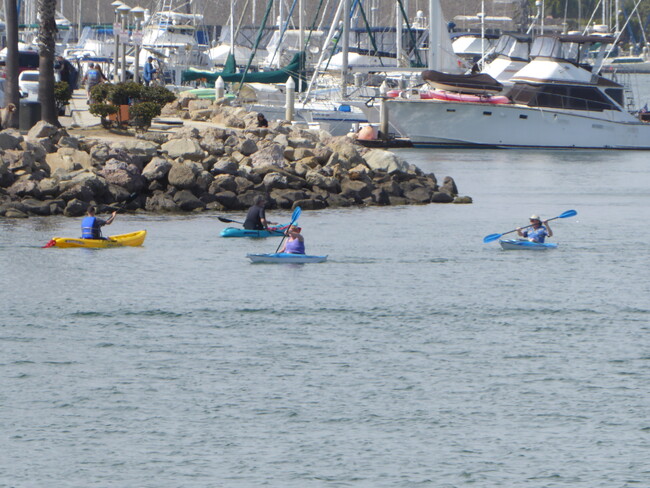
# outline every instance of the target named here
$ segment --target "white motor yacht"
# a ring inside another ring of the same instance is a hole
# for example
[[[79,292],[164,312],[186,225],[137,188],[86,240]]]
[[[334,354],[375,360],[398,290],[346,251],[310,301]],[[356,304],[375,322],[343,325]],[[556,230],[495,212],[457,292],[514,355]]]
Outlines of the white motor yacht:
[[[570,148],[650,149],[650,125],[627,107],[625,87],[598,74],[607,45],[615,41],[610,36],[538,36],[531,49],[531,62],[513,76],[508,100],[466,99],[452,100],[394,99],[387,102],[390,122],[416,146],[458,146]],[[586,62],[588,49],[595,45],[600,45],[599,60],[593,70]]]

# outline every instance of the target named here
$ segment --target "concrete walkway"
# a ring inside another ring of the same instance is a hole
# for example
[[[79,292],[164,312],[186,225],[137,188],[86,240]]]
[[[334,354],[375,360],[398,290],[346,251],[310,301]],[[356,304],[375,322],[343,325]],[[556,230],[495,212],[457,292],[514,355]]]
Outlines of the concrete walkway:
[[[64,116],[59,118],[59,122],[65,127],[74,128],[87,128],[101,125],[100,118],[89,113],[85,89],[78,89],[74,91],[67,110],[70,116]]]

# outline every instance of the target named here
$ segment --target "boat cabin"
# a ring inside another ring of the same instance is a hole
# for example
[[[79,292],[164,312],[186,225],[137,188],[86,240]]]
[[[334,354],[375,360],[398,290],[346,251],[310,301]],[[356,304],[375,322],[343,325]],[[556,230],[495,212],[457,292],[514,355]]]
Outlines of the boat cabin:
[[[599,76],[596,69],[592,70],[587,60],[590,56],[590,49],[595,45],[600,53],[599,58],[604,56],[605,47],[613,41],[612,37],[596,36],[543,36],[536,39],[531,49],[532,61],[518,72],[512,79],[514,83],[509,95],[514,103],[533,107],[601,112],[606,110],[619,111],[624,110],[624,87],[616,82]]]

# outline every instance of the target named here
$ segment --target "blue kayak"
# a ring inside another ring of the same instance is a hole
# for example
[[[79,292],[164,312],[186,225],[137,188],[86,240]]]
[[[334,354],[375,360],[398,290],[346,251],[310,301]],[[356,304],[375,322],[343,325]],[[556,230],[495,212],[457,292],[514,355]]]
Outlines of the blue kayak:
[[[270,253],[268,254],[247,254],[247,257],[254,263],[320,263],[326,261],[328,256],[326,255],[322,256],[301,254],[283,253]]]
[[[241,228],[229,227],[223,229],[220,233],[221,237],[239,237],[262,238],[278,236],[283,236],[286,226],[280,226],[276,227],[272,227],[267,230],[250,230]]]
[[[553,249],[558,247],[558,243],[541,243],[533,242],[526,240],[512,239],[507,240],[500,240],[499,242],[503,250],[542,250]]]

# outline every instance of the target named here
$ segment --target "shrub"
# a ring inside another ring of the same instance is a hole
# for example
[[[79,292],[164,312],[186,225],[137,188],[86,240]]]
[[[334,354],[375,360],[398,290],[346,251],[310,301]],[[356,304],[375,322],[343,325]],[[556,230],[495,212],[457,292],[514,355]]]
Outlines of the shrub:
[[[164,87],[160,86],[149,86],[147,87],[143,87],[141,97],[142,101],[147,101],[154,102],[162,106],[173,101],[177,98],[175,94],[168,89]]]
[[[109,94],[110,90],[113,85],[106,83],[100,83],[91,88],[90,93],[92,100],[98,103],[102,103],[107,101]]]
[[[94,115],[101,117],[101,123],[103,127],[109,127],[111,124],[107,118],[110,115],[118,114],[119,106],[103,103],[92,103],[89,108],[89,112]]]
[[[64,81],[60,81],[55,83],[54,92],[54,97],[57,104],[61,106],[67,105],[72,97],[73,91],[68,83]]]
[[[151,125],[151,121],[161,113],[161,106],[157,103],[149,101],[137,103],[129,107],[129,115],[132,123],[137,129],[146,130]]]

